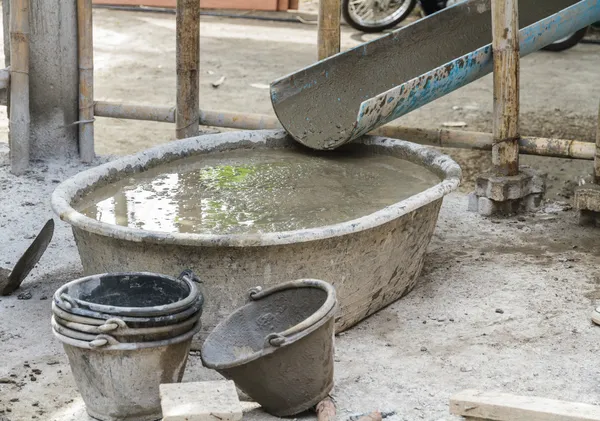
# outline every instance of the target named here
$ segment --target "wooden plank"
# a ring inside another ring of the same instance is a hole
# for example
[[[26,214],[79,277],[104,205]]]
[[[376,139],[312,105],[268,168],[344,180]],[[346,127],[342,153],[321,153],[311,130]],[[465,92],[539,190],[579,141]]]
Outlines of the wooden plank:
[[[299,0],[289,0],[289,5],[288,9],[293,10],[298,10],[299,4]]]
[[[521,396],[495,392],[485,392],[474,390],[465,390],[451,397],[450,404],[450,410],[452,414],[474,419],[501,421],[600,421],[600,406],[542,398]]]

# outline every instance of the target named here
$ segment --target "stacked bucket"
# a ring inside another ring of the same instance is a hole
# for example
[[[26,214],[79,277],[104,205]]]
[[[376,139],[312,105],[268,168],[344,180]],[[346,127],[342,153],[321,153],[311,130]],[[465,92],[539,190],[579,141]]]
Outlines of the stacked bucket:
[[[198,278],[190,271],[185,271],[177,278],[150,273],[116,273],[90,276],[73,281],[63,286],[54,293],[52,308],[52,325],[55,336],[63,343],[76,383],[85,403],[88,414],[94,418],[105,421],[127,420],[148,421],[161,419],[159,388],[160,383],[176,383],[182,380],[193,335],[200,330],[203,298],[196,284]]]

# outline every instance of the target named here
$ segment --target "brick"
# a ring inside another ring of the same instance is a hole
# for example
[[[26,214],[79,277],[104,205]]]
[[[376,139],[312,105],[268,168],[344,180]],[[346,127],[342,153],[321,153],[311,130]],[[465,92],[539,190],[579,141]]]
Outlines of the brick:
[[[238,421],[242,419],[242,409],[234,382],[230,381],[207,381],[205,382],[197,382],[166,384],[160,384],[161,405],[163,414],[163,421]]]
[[[496,205],[493,200],[489,199],[485,197],[479,197],[478,202],[478,211],[480,215],[485,216],[490,216],[494,214],[496,210]]]
[[[477,195],[473,192],[468,195],[468,211],[471,212],[478,212],[478,201],[479,199]]]
[[[585,184],[580,186],[576,187],[574,195],[574,206],[576,209],[589,211],[600,212],[600,185],[594,184]]]

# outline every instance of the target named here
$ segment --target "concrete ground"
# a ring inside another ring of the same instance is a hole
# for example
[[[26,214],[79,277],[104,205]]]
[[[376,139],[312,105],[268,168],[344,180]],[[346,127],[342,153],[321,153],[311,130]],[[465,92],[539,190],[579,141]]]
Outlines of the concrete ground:
[[[417,287],[407,296],[337,338],[335,392],[340,418],[377,409],[396,412],[390,420],[454,420],[448,413],[449,395],[465,388],[478,388],[599,404],[598,391],[600,375],[597,353],[600,329],[590,323],[589,313],[600,298],[600,242],[597,230],[578,227],[575,213],[559,194],[568,195],[570,185],[592,168],[589,162],[537,158],[526,161],[551,172],[552,198],[541,212],[511,219],[485,219],[467,212],[465,193],[454,193],[445,200],[423,273]],[[35,270],[13,296],[0,298],[0,421],[29,420],[78,421],[87,419],[60,344],[53,338],[49,324],[51,295],[61,284],[80,275],[81,267],[69,227],[58,221],[53,242]],[[266,85],[274,78],[311,63],[315,56],[315,26],[203,17],[201,29],[201,106],[207,109],[271,113]],[[174,19],[172,15],[95,10],[96,75],[96,100],[174,104]],[[522,61],[522,133],[592,140],[600,90],[600,46],[581,45],[562,54],[539,52]],[[48,217],[53,217],[48,200],[56,184],[83,169],[83,165],[48,162],[38,163],[25,177],[17,178],[8,173],[6,144],[0,142],[0,265],[11,268]],[[406,125],[434,128],[446,121],[465,121],[471,130],[491,130],[491,77],[487,77],[400,119]],[[97,149],[100,154],[127,154],[173,139],[173,125],[98,119],[96,132]],[[184,381],[217,378],[216,374],[202,368],[198,354],[191,354]],[[487,165],[483,155],[455,151],[454,156],[472,171]],[[345,28],[343,36],[344,49],[370,38]],[[258,409],[247,413],[247,420],[271,419]],[[209,83],[225,75],[225,81],[217,90]],[[5,112],[0,127],[6,141]]]

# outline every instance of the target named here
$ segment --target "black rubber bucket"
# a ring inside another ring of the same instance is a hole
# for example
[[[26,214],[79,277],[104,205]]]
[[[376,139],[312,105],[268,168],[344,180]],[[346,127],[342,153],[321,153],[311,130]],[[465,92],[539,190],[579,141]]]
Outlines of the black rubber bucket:
[[[237,310],[215,328],[207,338],[202,348],[202,359],[205,366],[216,370],[225,377],[234,381],[238,387],[260,404],[269,413],[276,416],[291,416],[309,409],[327,396],[333,387],[334,357],[334,316],[337,309],[335,290],[330,284],[319,280],[304,279],[290,282],[265,290],[256,287],[250,293],[250,302]]]
[[[200,294],[196,286],[197,277],[190,271],[186,270],[177,278],[146,272],[99,274],[78,279],[64,285],[56,291],[53,298],[56,306],[69,313],[87,317],[100,318],[104,315],[139,317],[152,317],[163,316],[181,312],[193,306],[197,301]]]

